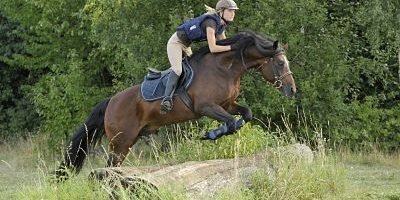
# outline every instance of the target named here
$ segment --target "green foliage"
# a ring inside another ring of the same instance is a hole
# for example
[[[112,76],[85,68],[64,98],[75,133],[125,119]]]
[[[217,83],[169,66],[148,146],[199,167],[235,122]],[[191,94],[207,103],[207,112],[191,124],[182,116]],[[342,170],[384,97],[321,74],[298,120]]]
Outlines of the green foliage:
[[[26,12],[13,12],[15,4],[10,1],[3,1],[6,6],[4,12],[20,22],[27,31],[19,33],[26,44],[24,54],[15,53],[6,62],[13,66],[19,66],[38,75],[39,79],[33,84],[24,86],[30,92],[27,96],[35,106],[36,110],[44,120],[41,126],[43,132],[51,135],[49,143],[53,148],[61,144],[60,139],[67,139],[74,128],[85,119],[87,114],[96,103],[109,95],[109,90],[104,90],[109,86],[105,63],[98,59],[103,56],[101,52],[96,51],[95,43],[92,43],[89,37],[90,33],[87,29],[87,22],[82,19],[80,11],[84,3],[79,1],[39,1],[27,3],[20,2]]]
[[[60,145],[60,139],[68,140],[76,125],[82,123],[86,118],[91,109],[91,105],[97,104],[97,101],[107,96],[107,91],[94,85],[90,85],[90,77],[84,76],[85,73],[83,63],[78,59],[66,63],[69,68],[69,73],[43,76],[33,89],[35,103],[40,115],[42,115],[46,122],[43,126],[43,130],[49,131],[52,135],[49,139],[50,145]],[[71,53],[71,56],[76,56],[75,54]],[[56,104],[53,102],[59,102]]]
[[[400,64],[398,60],[400,57],[400,35],[398,31],[400,24],[399,19],[400,15],[399,10],[400,3],[397,1],[378,1],[374,0],[364,4],[356,3],[351,12],[354,14],[354,18],[347,18],[345,26],[345,34],[351,45],[347,49],[346,61],[351,71],[345,75],[347,80],[343,86],[346,97],[344,100],[350,106],[348,116],[341,119],[347,124],[345,133],[336,134],[338,138],[347,138],[347,141],[352,141],[356,144],[362,144],[370,147],[372,143],[379,143],[384,148],[391,150],[398,149],[399,140],[398,136],[399,124],[398,108],[400,95],[399,90],[399,71]]]
[[[12,137],[25,136],[26,132],[32,133],[38,127],[40,120],[34,110],[34,107],[31,101],[25,96],[26,92],[25,86],[31,84],[35,79],[35,77],[30,76],[29,71],[17,66],[10,66],[5,61],[14,54],[19,53],[23,53],[23,49],[24,45],[22,39],[17,36],[17,32],[21,31],[17,23],[6,17],[0,11],[0,114],[0,128],[2,131],[0,134],[0,138],[8,138]]]

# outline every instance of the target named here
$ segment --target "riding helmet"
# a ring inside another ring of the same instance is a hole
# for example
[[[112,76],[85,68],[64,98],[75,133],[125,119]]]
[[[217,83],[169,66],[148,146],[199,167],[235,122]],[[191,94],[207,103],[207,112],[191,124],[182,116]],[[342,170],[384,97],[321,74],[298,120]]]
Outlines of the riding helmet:
[[[219,11],[225,9],[232,9],[236,10],[240,9],[238,8],[236,3],[232,0],[219,0],[216,5],[216,10]]]

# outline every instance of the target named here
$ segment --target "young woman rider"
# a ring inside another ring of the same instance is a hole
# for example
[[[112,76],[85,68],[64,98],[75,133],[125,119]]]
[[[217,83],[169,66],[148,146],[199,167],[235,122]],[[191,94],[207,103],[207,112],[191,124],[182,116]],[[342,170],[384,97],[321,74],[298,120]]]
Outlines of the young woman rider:
[[[228,23],[233,22],[235,15],[235,10],[239,9],[233,0],[218,0],[214,11],[213,9],[206,13],[188,21],[179,26],[169,40],[167,44],[167,48],[168,58],[171,65],[172,72],[170,73],[166,84],[165,97],[161,103],[161,114],[172,110],[173,105],[172,98],[175,87],[182,72],[182,52],[189,56],[192,54],[190,46],[193,42],[207,41],[211,53],[223,52],[232,50],[232,46],[221,46],[216,44],[217,40],[225,39],[225,29]]]

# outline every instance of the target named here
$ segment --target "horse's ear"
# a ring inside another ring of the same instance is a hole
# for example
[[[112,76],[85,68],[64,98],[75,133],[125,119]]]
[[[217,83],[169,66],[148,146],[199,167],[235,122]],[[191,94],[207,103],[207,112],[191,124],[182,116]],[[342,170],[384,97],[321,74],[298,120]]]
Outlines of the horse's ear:
[[[277,39],[276,41],[274,41],[273,47],[275,51],[278,47],[279,43],[279,42]]]
[[[288,43],[284,43],[286,44],[282,45],[282,49],[285,51],[289,50],[288,49]]]

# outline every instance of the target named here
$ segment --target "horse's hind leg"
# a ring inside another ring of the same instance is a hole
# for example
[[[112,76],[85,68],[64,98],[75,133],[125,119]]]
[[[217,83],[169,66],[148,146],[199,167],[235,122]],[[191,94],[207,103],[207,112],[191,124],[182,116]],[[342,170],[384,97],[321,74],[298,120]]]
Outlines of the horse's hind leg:
[[[131,128],[133,129],[118,132],[114,132],[113,137],[109,138],[108,138],[110,142],[109,147],[110,147],[110,151],[107,163],[107,167],[111,167],[120,166],[121,164],[125,159],[131,147],[135,144],[138,139],[139,131],[137,128]]]

